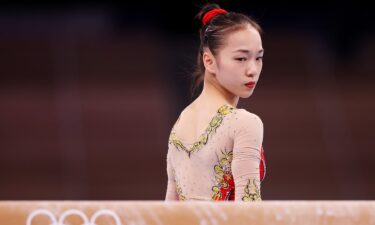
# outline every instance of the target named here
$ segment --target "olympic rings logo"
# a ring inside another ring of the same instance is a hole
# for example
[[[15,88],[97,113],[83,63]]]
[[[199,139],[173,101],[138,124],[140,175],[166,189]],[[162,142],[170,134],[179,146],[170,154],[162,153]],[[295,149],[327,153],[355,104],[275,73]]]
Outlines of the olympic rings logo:
[[[115,225],[122,225],[121,221],[118,215],[114,212],[110,210],[106,209],[104,209],[100,210],[93,214],[90,220],[88,218],[82,211],[75,209],[71,209],[63,212],[58,220],[53,213],[52,214],[49,210],[45,209],[37,209],[30,213],[27,218],[26,225],[32,225],[32,222],[35,217],[39,215],[43,215],[48,216],[52,223],[49,225],[64,225],[64,222],[67,216],[75,215],[79,216],[83,221],[83,225],[96,225],[95,222],[96,221],[98,217],[105,215],[110,216],[114,219],[115,223]]]

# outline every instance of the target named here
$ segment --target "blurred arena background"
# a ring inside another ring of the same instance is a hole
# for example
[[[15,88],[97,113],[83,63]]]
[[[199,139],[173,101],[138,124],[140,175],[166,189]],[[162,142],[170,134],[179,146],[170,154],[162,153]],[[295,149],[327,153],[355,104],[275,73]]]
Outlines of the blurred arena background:
[[[190,103],[189,94],[190,76],[194,65],[199,43],[198,33],[199,23],[194,17],[203,1],[175,1],[175,5],[156,1],[135,1],[119,3],[108,2],[21,3],[17,2],[1,3],[0,12],[0,200],[164,200],[167,182],[166,159],[169,132],[180,111]],[[263,72],[254,94],[248,99],[241,99],[238,107],[246,109],[260,116],[264,124],[264,146],[267,165],[267,174],[262,187],[262,200],[347,200],[375,198],[375,138],[374,133],[375,123],[374,88],[375,60],[374,8],[359,1],[310,1],[306,2],[246,1],[215,1],[228,10],[247,13],[259,21],[264,30],[263,41],[265,52]]]

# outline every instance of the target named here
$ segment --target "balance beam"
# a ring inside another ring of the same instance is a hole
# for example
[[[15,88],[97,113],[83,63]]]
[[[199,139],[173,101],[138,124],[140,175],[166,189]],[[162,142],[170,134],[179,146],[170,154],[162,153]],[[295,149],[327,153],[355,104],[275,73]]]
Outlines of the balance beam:
[[[0,201],[0,225],[60,225],[64,224],[79,225],[85,224],[108,225],[223,225],[247,225],[251,224],[262,225],[289,225],[293,224],[300,225],[344,225],[348,224],[359,225],[365,225],[375,224],[375,201],[270,201],[264,200],[260,202],[204,202],[198,201],[176,202],[152,201]]]

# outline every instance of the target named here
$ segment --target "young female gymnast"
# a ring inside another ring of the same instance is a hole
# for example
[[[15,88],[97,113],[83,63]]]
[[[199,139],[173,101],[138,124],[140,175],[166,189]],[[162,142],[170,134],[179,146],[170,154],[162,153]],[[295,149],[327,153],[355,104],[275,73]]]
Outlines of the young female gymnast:
[[[258,82],[262,67],[263,48],[260,34],[262,29],[254,20],[244,14],[233,12],[228,12],[215,4],[209,4],[202,7],[197,16],[201,21],[200,37],[201,41],[197,61],[197,66],[193,81],[193,94],[203,82],[203,88],[198,97],[181,112],[170,133],[167,157],[168,182],[165,200],[212,200],[261,201],[261,183],[265,175],[265,160],[262,146],[263,136],[263,123],[258,116],[244,109],[236,108],[240,97],[247,98],[251,96]]]

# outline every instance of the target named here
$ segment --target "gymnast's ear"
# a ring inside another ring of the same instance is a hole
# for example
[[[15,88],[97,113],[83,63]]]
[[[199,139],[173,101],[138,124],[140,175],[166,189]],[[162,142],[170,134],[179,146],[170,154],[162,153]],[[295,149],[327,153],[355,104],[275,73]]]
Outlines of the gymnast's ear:
[[[204,65],[206,70],[212,74],[216,74],[217,68],[216,64],[216,60],[215,58],[211,52],[208,48],[205,48],[203,52],[202,58],[203,62]]]

